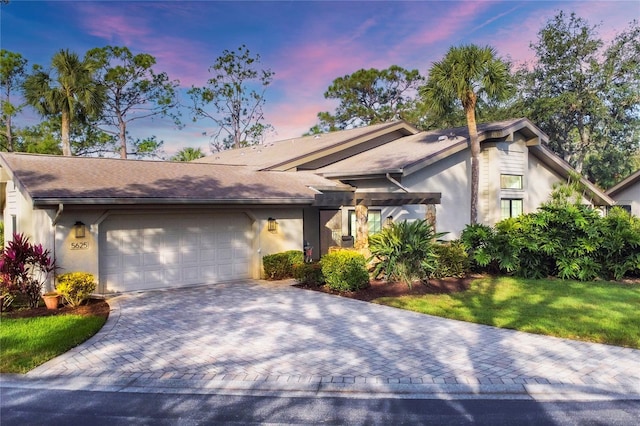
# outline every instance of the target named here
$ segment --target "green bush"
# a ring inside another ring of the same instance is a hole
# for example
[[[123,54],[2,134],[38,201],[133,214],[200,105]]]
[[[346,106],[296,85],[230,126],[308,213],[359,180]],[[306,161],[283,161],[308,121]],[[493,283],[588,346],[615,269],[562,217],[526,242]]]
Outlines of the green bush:
[[[435,269],[431,272],[430,277],[435,278],[453,277],[462,278],[468,274],[469,270],[469,258],[462,242],[458,240],[444,243],[437,243],[433,245],[433,251],[436,257],[436,264]]]
[[[263,256],[263,266],[266,278],[272,280],[279,280],[293,277],[293,265],[300,263],[304,263],[304,255],[302,251],[292,250],[289,251]]]
[[[56,289],[58,293],[60,293],[68,304],[73,307],[79,306],[83,302],[88,299],[96,287],[95,277],[91,273],[75,272],[58,275]]]
[[[321,270],[327,285],[332,289],[338,291],[355,291],[369,286],[369,276],[366,267],[366,260],[364,256],[357,252],[349,250],[338,250],[322,257],[321,264]]]
[[[433,251],[433,247],[436,238],[445,234],[436,234],[430,224],[425,220],[417,220],[411,222],[405,221],[393,223],[386,227],[380,232],[369,237],[369,248],[372,255],[371,259],[377,262],[374,271],[375,276],[383,273],[386,280],[398,280],[404,282],[410,287],[415,280],[425,280],[435,268],[436,262],[436,257]]]
[[[318,286],[322,285],[325,281],[322,272],[322,268],[321,263],[315,262],[313,263],[298,263],[293,265],[293,276],[296,280],[302,284],[313,285]]]
[[[573,203],[562,203],[555,201],[543,205],[536,212],[504,220],[496,224],[495,229],[480,225],[468,226],[463,232],[461,238],[476,267],[489,271],[494,268],[503,273],[511,273],[526,278],[543,278],[554,276],[562,279],[593,280],[597,278],[621,280],[625,275],[636,274],[640,269],[640,220],[621,209],[613,208],[605,218],[599,212],[587,206]]]

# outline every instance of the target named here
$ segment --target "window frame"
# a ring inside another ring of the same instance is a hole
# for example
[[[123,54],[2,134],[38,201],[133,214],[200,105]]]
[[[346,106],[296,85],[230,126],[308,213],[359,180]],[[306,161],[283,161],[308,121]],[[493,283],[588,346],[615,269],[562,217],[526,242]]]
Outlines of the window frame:
[[[524,200],[521,198],[500,198],[501,206],[500,204],[501,216],[501,220],[517,217],[524,214]],[[520,210],[518,214],[514,215],[514,201],[520,202]],[[504,201],[509,203],[509,215],[507,216],[504,215],[505,209],[503,205]]]
[[[371,227],[369,227],[369,234],[367,235],[372,235],[381,231],[383,227],[382,220],[381,209],[368,209],[367,216],[368,214],[368,223],[371,224],[372,222],[370,218],[370,214],[377,214],[379,217],[378,223],[380,228],[376,231],[372,231]],[[348,235],[352,236],[354,241],[356,240],[356,231],[355,227],[352,222],[355,221],[355,210],[351,208],[348,212]]]
[[[500,174],[500,188],[504,190],[523,190],[524,188],[524,179],[523,175],[515,174]],[[518,180],[513,182],[517,183],[517,187],[512,187],[505,183],[505,179],[507,179],[508,178],[518,178]]]

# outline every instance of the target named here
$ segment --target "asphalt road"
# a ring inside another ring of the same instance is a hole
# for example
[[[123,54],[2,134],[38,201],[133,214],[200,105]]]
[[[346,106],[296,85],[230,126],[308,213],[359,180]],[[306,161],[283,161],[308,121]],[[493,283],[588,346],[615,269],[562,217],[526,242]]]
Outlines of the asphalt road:
[[[292,397],[166,394],[48,390],[2,387],[0,391],[0,422],[3,426],[16,425],[89,425],[93,426],[142,425],[261,424],[310,425],[314,424],[341,425],[396,425],[407,424],[466,425],[580,425],[587,424],[610,425],[638,425],[640,418],[640,401],[579,401],[541,402],[530,400],[480,400],[370,399],[341,397],[303,398]]]

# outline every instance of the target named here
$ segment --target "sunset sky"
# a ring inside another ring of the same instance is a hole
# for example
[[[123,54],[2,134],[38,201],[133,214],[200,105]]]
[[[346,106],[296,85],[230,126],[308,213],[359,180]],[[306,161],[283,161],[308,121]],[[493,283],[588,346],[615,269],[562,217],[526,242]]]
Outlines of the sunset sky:
[[[593,25],[599,25],[598,34],[606,41],[627,27],[631,20],[640,18],[640,1],[340,1],[219,2],[211,1],[42,1],[13,0],[0,8],[0,47],[20,53],[32,64],[48,66],[54,53],[61,49],[69,49],[82,56],[90,48],[109,45],[126,46],[134,53],[149,53],[157,58],[156,71],[166,71],[171,79],[181,81],[181,102],[190,103],[185,91],[193,85],[202,87],[208,78],[208,69],[224,49],[233,50],[244,43],[253,54],[260,54],[263,66],[275,72],[274,82],[267,91],[266,122],[272,124],[277,132],[268,138],[274,140],[300,136],[317,122],[317,112],[335,109],[336,102],[325,100],[323,94],[334,79],[362,68],[386,68],[394,64],[410,69],[417,68],[425,77],[432,63],[441,59],[450,46],[469,43],[494,46],[501,56],[520,64],[533,58],[529,43],[535,41],[540,28],[559,11],[574,12]],[[133,137],[155,136],[165,142],[164,149],[168,156],[183,147],[200,147],[209,154],[209,138],[202,133],[213,129],[212,122],[202,121],[193,124],[186,109],[182,117],[187,127],[177,131],[168,119],[132,124],[129,130]],[[14,121],[19,126],[37,123],[36,115],[28,109]]]

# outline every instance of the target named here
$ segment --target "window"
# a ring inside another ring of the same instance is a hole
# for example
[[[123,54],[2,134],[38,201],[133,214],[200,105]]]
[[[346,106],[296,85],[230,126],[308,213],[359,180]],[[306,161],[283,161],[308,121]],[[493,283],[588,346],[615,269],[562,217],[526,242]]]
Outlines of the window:
[[[368,227],[369,235],[374,234],[380,232],[382,227],[381,216],[381,210],[368,210]],[[353,237],[355,242],[356,236],[356,216],[354,210],[349,210],[349,234]]]
[[[501,174],[501,189],[523,189],[523,175],[517,175]]]
[[[503,219],[513,217],[517,217],[523,213],[523,199],[501,199],[501,218]]]

